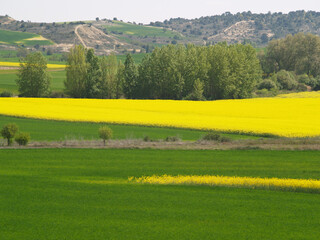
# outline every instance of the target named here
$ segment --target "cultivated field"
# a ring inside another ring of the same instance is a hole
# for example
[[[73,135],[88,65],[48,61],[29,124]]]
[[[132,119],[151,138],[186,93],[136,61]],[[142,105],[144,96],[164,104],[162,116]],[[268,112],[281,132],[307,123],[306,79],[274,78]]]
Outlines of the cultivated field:
[[[320,234],[319,224],[320,214],[320,202],[318,194],[295,192],[232,188],[184,185],[180,186],[140,184],[128,181],[128,177],[136,177],[169,174],[174,176],[181,175],[216,175],[225,176],[309,179],[319,179],[319,152],[311,151],[222,151],[108,150],[63,149],[12,150],[0,150],[0,230],[2,239],[45,239],[159,239],[213,239],[257,239],[317,239]]]
[[[54,43],[53,42],[47,39],[46,39],[39,35],[31,33],[24,32],[20,32],[5,30],[0,30],[0,42],[1,44],[18,45],[32,46],[37,45],[51,45]]]
[[[319,112],[320,98],[269,98],[234,100],[208,101],[204,102],[190,101],[152,100],[109,100],[87,99],[52,99],[30,98],[1,98],[0,103],[3,107],[0,110],[0,114],[12,116],[43,119],[90,122],[102,122],[109,123],[154,126],[171,127],[204,130],[216,130],[220,131],[246,133],[260,135],[272,135],[288,137],[312,137],[320,135],[320,125],[319,127],[320,116]]]
[[[142,37],[147,36],[154,37],[152,36],[161,37],[173,37],[177,34],[172,31],[168,30],[164,30],[163,28],[153,27],[138,25],[130,24],[119,21],[113,21],[113,25],[107,25],[105,26],[106,30],[111,31],[115,31],[118,33],[122,33],[128,35],[138,36]]]
[[[0,70],[0,92],[5,91],[9,91],[18,95],[18,88],[16,83],[17,75],[17,70],[13,69],[8,69],[10,70]],[[57,69],[53,69],[49,70],[49,72],[52,77],[51,84],[53,92],[54,91],[62,91],[64,88],[64,82],[66,78],[66,74],[65,70]]]

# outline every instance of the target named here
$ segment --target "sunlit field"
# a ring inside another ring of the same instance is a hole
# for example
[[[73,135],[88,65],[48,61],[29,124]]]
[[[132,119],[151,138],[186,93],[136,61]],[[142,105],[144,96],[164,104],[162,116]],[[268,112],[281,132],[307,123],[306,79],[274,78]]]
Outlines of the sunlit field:
[[[29,239],[57,239],[80,240],[113,239],[205,239],[256,239],[306,239],[318,240],[320,233],[319,223],[320,215],[320,193],[293,192],[278,190],[253,189],[200,185],[174,185],[140,184],[129,182],[128,177],[177,175],[215,175],[261,178],[320,179],[319,151],[203,151],[114,149],[4,149],[0,151],[0,239],[24,240]]]
[[[87,122],[104,122],[108,123],[171,127],[205,130],[216,130],[228,132],[234,132],[256,134],[268,134],[287,137],[308,137],[320,135],[320,113],[319,109],[320,103],[320,98],[268,98],[236,100],[206,101],[207,102],[187,101],[157,100],[109,100],[87,99],[52,99],[30,98],[0,98],[0,114],[5,115],[31,118]]]
[[[16,62],[0,62],[0,66],[11,67],[20,67],[20,63]],[[48,69],[63,69],[67,66],[66,65],[54,64],[47,64]]]

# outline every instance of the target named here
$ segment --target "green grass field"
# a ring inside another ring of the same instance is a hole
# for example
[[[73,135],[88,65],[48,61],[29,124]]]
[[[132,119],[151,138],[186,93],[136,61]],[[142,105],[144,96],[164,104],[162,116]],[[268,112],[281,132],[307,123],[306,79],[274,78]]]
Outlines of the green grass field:
[[[17,124],[22,132],[29,132],[33,141],[50,141],[73,140],[83,140],[81,139],[89,140],[98,139],[98,130],[101,124],[95,123],[68,122],[62,121],[39,120],[33,119],[10,117],[0,115],[0,128],[4,125],[13,122]],[[198,140],[206,133],[202,131],[182,129],[151,127],[124,125],[112,125],[108,125],[113,131],[114,139],[141,139],[147,136],[155,140],[164,139],[169,136],[178,136],[183,140]],[[260,137],[253,136],[234,134],[221,134],[234,139],[256,139]]]
[[[128,177],[133,176],[169,174],[173,175],[184,174],[203,174],[271,177],[288,178],[320,178],[320,153],[313,151],[209,151],[120,150],[45,149],[29,150],[0,150],[0,231],[2,240],[37,239],[49,240],[58,239],[79,240],[106,239],[318,239],[320,234],[319,222],[320,216],[320,199],[318,194],[200,186],[178,186],[140,185],[127,182]]]
[[[5,44],[16,45],[20,45],[22,44],[26,46],[43,45],[52,45],[53,43],[52,41],[48,40],[26,40],[28,39],[40,37],[41,36],[36,34],[25,32],[21,32],[5,30],[0,30],[0,43]]]
[[[144,37],[145,36],[154,37],[152,36],[168,38],[169,37],[173,37],[178,34],[172,31],[163,29],[162,28],[137,25],[133,24],[126,23],[119,21],[113,21],[113,25],[106,25],[105,28],[109,31],[114,31],[120,33],[122,33],[128,35]]]
[[[16,84],[17,75],[17,70],[0,70],[0,92],[5,91],[9,91],[16,94],[18,93],[18,88]],[[53,91],[62,91],[64,88],[64,81],[66,78],[66,74],[65,70],[53,70],[55,71],[50,71],[50,73],[52,77],[51,83],[51,87]]]

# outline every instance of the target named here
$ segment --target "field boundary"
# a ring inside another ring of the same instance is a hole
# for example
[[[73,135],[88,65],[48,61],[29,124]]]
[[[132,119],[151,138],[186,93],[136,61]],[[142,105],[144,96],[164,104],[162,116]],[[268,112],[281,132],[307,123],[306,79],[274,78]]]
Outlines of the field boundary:
[[[312,138],[308,139],[259,139],[255,140],[249,139],[234,140],[229,142],[207,141],[200,140],[196,141],[183,141],[169,142],[161,140],[157,141],[147,142],[140,139],[110,140],[107,143],[105,147],[102,140],[79,140],[47,141],[33,141],[27,146],[20,146],[16,144],[12,146],[6,146],[6,142],[4,139],[0,139],[0,149],[19,149],[64,148],[81,148],[86,149],[90,148],[95,149],[158,149],[171,150],[175,149],[182,150],[279,150],[300,151],[309,150],[320,151],[320,139],[316,138]]]

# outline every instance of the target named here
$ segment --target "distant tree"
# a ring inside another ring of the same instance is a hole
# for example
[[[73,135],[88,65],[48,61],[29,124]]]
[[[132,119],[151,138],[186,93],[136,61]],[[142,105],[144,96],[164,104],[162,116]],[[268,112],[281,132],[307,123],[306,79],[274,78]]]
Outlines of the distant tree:
[[[29,50],[25,48],[20,47],[17,52],[17,57],[21,57],[24,58],[29,54]]]
[[[88,98],[93,98],[97,97],[99,91],[98,87],[98,83],[100,79],[101,75],[101,71],[99,63],[99,57],[95,56],[93,48],[86,51],[86,63],[87,69],[86,76],[85,93],[85,97]]]
[[[86,97],[86,90],[87,72],[88,68],[86,60],[86,53],[85,49],[81,44],[70,49],[68,56],[66,71],[67,78],[66,79],[64,83],[65,85],[65,90],[68,95],[75,98],[82,98]]]
[[[16,81],[20,95],[24,97],[41,97],[47,95],[50,91],[50,81],[51,77],[47,71],[47,59],[43,56],[41,52],[37,52],[28,54],[26,58],[21,60],[19,70],[17,74],[18,78]]]
[[[106,140],[108,140],[112,138],[113,133],[111,129],[109,127],[105,126],[101,126],[99,129],[99,136],[102,140],[103,138],[104,147],[106,144]]]
[[[204,95],[203,97],[204,88],[204,84],[199,78],[194,81],[194,88],[191,94],[189,94],[186,98],[186,100],[193,100],[200,101],[205,100]]]
[[[99,21],[100,20],[99,17],[96,17],[96,21]]]
[[[100,62],[101,74],[101,78],[98,85],[99,93],[99,97],[102,98],[109,98],[111,99],[116,98],[117,94],[117,88],[118,82],[117,84],[118,78],[117,79],[118,71],[118,66],[117,57],[114,55],[109,55],[111,56],[101,58]]]
[[[131,54],[127,54],[127,56],[124,65],[124,73],[123,71],[124,76],[124,80],[123,91],[126,97],[129,98],[135,98],[137,94],[137,89],[138,71]]]
[[[268,42],[269,40],[269,38],[267,34],[265,33],[261,35],[261,41],[263,44]]]
[[[10,123],[4,126],[3,127],[1,131],[1,134],[3,138],[7,139],[7,143],[9,147],[12,143],[12,140],[17,132],[18,132],[18,126],[14,123]]]

